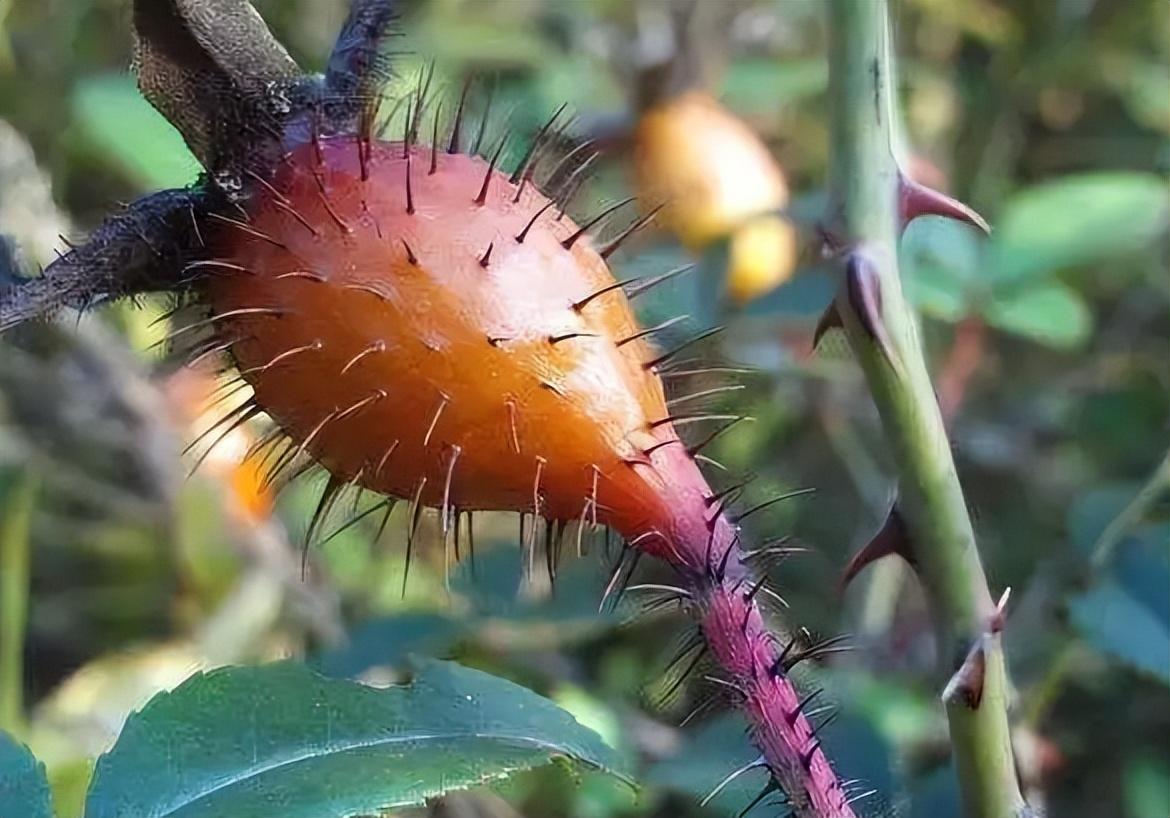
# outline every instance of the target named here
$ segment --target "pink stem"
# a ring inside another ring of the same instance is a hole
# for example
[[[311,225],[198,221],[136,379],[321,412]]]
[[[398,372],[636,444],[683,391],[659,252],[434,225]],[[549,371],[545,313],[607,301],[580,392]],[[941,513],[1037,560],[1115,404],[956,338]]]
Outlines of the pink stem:
[[[699,473],[693,462],[682,462],[679,454],[665,455],[674,462],[667,467],[677,480],[671,482],[677,501],[670,504],[669,547],[651,545],[652,537],[646,540],[647,550],[673,564],[692,594],[692,609],[714,661],[725,675],[724,680],[738,692],[738,702],[749,722],[752,741],[762,754],[757,765],[769,769],[772,778],[769,788],[782,790],[791,818],[856,818],[848,795],[821,748],[784,660],[796,659],[790,648],[786,651],[767,627],[759,605],[755,571],[744,561],[737,526],[717,509],[708,510],[708,498],[694,496],[687,472]]]

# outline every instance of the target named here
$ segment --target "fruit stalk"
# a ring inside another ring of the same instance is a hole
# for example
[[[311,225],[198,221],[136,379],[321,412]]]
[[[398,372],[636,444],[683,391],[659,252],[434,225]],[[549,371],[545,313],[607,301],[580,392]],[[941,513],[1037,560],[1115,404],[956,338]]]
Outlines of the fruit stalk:
[[[941,663],[950,680],[943,695],[963,801],[968,818],[1018,818],[1029,813],[1018,786],[1007,714],[1008,685],[1001,643],[1002,607],[992,603],[942,418],[921,350],[915,318],[902,295],[897,262],[897,243],[901,226],[899,206],[906,185],[894,152],[895,80],[886,0],[831,0],[827,6],[830,39],[830,73],[832,161],[828,234],[843,253],[846,282],[835,302],[851,347],[861,363],[894,456],[900,479],[899,510],[918,575],[924,586],[935,625]]]
[[[762,801],[772,794],[792,818],[856,818],[851,804],[874,793],[850,789],[839,780],[820,745],[809,702],[816,698],[816,691],[798,691],[790,672],[797,663],[831,651],[834,641],[798,648],[798,640],[784,640],[772,634],[759,604],[768,589],[751,553],[742,547],[737,519],[724,512],[729,496],[687,503],[687,496],[677,498],[666,536],[631,543],[672,563],[687,590],[690,612],[699,626],[707,652],[717,667],[721,683],[732,691],[749,724],[749,736],[761,755],[752,763],[732,773],[727,780],[754,769],[766,771],[770,778],[758,798]],[[675,465],[669,469],[685,485],[688,472],[696,468],[693,463]],[[671,457],[686,458],[677,447],[671,447]]]

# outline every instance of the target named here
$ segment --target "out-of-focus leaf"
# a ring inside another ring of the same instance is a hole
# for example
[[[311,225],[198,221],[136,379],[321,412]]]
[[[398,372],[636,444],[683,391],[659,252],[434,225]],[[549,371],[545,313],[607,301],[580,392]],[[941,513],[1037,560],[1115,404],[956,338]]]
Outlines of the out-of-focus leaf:
[[[911,787],[911,806],[907,818],[961,818],[959,805],[962,801],[958,788],[957,776],[953,767],[949,766],[927,775]]]
[[[617,626],[628,613],[624,605],[598,610],[607,578],[604,564],[597,553],[562,562],[549,596],[529,600],[519,593],[521,574],[520,550],[514,547],[504,547],[478,558],[473,573],[469,561],[464,562],[452,579],[452,590],[467,596],[474,609],[462,620],[468,632],[477,634],[476,638],[492,640],[502,645],[556,646],[596,634],[601,630]],[[573,548],[566,542],[565,549]]]
[[[790,280],[768,294],[746,306],[741,314],[753,318],[764,318],[787,317],[809,320],[817,318],[833,299],[837,283],[832,272],[822,267],[798,271]]]
[[[748,763],[757,755],[744,740],[744,723],[739,716],[727,716],[711,721],[692,733],[683,749],[676,756],[652,764],[643,777],[646,782],[686,794],[697,799],[705,798],[728,774]],[[711,808],[721,814],[736,815],[749,803],[767,782],[766,770],[754,770],[738,777],[722,789],[710,802]],[[761,804],[746,813],[744,818],[763,818],[775,812]]]
[[[987,305],[984,314],[990,324],[1002,330],[1026,337],[1049,346],[1064,349],[1072,348],[1084,342],[1091,331],[1092,321],[1088,306],[1075,291],[1057,281],[1041,282],[1022,290],[1009,293],[997,294],[992,302]]]
[[[446,15],[441,19],[436,15],[429,18],[410,32],[409,40],[413,50],[442,62],[465,63],[482,68],[489,66],[498,69],[537,68],[558,58],[548,43],[537,35],[531,27],[516,25],[506,21],[499,22],[483,19]]]
[[[1148,127],[1160,129],[1164,132],[1170,131],[1170,76],[1163,62],[1136,60],[1127,71],[1118,72],[1120,80],[1124,83],[1123,96],[1133,116],[1143,121]]]
[[[87,805],[86,818],[121,818],[128,815],[193,818],[230,815],[234,818],[339,818],[421,803],[430,796],[475,785],[563,758],[624,777],[621,758],[596,735],[549,701],[513,683],[447,662],[422,662],[408,685],[382,689],[322,677],[296,663],[227,668],[195,676],[172,692],[161,694],[130,720],[114,748],[99,760]]]
[[[36,759],[28,749],[14,740],[6,733],[0,731],[0,818],[52,818],[51,798],[44,765]]]
[[[327,676],[339,678],[353,678],[376,666],[400,667],[410,654],[433,656],[443,653],[464,629],[459,622],[440,614],[417,612],[374,619],[358,627],[351,635],[347,644],[334,648],[320,655],[311,663],[314,669]]]
[[[703,799],[732,772],[748,763],[759,754],[744,742],[745,726],[740,715],[730,715],[714,720],[693,733],[683,750],[673,757],[653,764],[644,776],[646,781]],[[891,793],[894,783],[890,748],[878,732],[864,720],[854,716],[844,715],[819,733],[826,752],[841,779],[856,779],[864,790],[876,789],[881,793]],[[711,801],[711,806],[723,814],[738,816],[767,783],[767,772],[761,769],[743,774],[727,785]],[[762,818],[775,815],[775,807],[762,802],[745,814],[747,818]],[[881,803],[871,800],[864,802],[868,809],[880,813]]]
[[[1115,172],[1103,172],[1070,176],[1024,190],[1011,200],[997,220],[987,273],[1002,282],[1043,275],[1066,268],[1088,264],[1140,249],[1166,229],[1170,197],[1165,181],[1151,174]]]
[[[823,683],[833,700],[848,701],[851,712],[869,722],[892,745],[901,746],[928,741],[945,735],[945,720],[932,699],[923,697],[920,691],[905,684],[904,679],[873,674],[858,669],[839,668],[817,672],[818,683]]]
[[[1124,786],[1127,814],[1133,818],[1162,818],[1170,813],[1170,769],[1164,760],[1150,755],[1136,759],[1128,764],[1125,770]]]
[[[175,642],[102,655],[78,669],[37,705],[32,722],[31,741],[39,756],[55,769],[60,762],[83,757],[92,757],[110,746],[129,715],[163,690],[176,686],[194,672],[209,666],[191,643]]]
[[[141,95],[128,73],[93,77],[79,82],[72,101],[74,117],[79,132],[99,154],[110,157],[144,190],[179,187],[190,184],[198,176],[200,165],[190,153],[180,135]]]
[[[1069,507],[1066,524],[1072,543],[1083,557],[1088,557],[1094,544],[1109,525],[1132,500],[1141,487],[1138,483],[1112,483],[1093,488],[1079,496]]]
[[[1165,526],[1152,526],[1128,539],[1119,550],[1108,575],[1084,593],[1073,599],[1071,605],[1072,620],[1082,634],[1099,650],[1170,684],[1170,558],[1165,549],[1167,531]]]
[[[820,58],[803,60],[750,58],[735,61],[726,72],[720,92],[721,99],[731,108],[748,114],[773,112],[781,107],[821,94],[828,85],[828,67],[826,61]]]
[[[640,320],[646,327],[680,315],[689,315],[694,319],[693,323],[687,322],[686,327],[692,330],[700,324],[703,315],[711,314],[712,306],[704,303],[706,290],[700,282],[706,269],[697,269],[677,276],[653,288],[637,299],[634,305]],[[641,278],[647,280],[696,262],[680,245],[672,243],[658,243],[640,252],[617,260],[615,274],[618,279]]]
[[[931,317],[954,322],[968,314],[971,293],[983,289],[979,274],[983,239],[969,227],[946,219],[929,217],[915,220],[908,226],[900,246],[900,262],[906,295],[917,308]]]
[[[1170,634],[1164,625],[1123,586],[1115,580],[1107,580],[1073,600],[1072,609],[1073,621],[1081,631],[1099,650],[1158,677],[1170,685]]]
[[[621,716],[605,702],[591,695],[584,689],[569,685],[559,688],[553,697],[557,704],[573,715],[578,721],[596,732],[609,744],[630,761],[634,762],[634,754],[625,735]],[[631,815],[638,801],[637,793],[612,777],[591,771],[582,776],[572,795],[573,815],[583,818],[606,818]]]
[[[962,282],[950,275],[943,267],[918,267],[912,276],[908,276],[903,283],[906,296],[916,309],[928,316],[953,323],[959,321],[969,313],[968,306]]]
[[[1118,549],[1113,559],[1112,572],[1170,630],[1170,551],[1165,547],[1170,541],[1170,523],[1163,522],[1143,525],[1133,530]]]
[[[374,667],[400,667],[410,654],[441,656],[455,643],[473,639],[511,647],[560,646],[618,625],[626,614],[626,606],[609,606],[603,611],[598,610],[606,579],[601,561],[593,555],[565,562],[557,577],[552,594],[548,598],[526,599],[518,595],[521,571],[520,552],[515,548],[499,548],[477,556],[473,571],[471,559],[463,561],[452,575],[450,591],[469,603],[458,618],[431,612],[409,612],[373,619],[360,625],[352,634],[348,643],[320,654],[310,663],[316,670],[330,677],[353,678]]]

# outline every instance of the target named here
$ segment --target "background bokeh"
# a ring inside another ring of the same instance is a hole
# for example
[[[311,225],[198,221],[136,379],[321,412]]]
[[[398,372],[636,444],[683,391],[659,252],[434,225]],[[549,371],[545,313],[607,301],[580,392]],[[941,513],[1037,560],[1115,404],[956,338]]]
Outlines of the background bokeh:
[[[1021,772],[1033,803],[1066,818],[1166,818],[1170,810],[1170,257],[1167,239],[1170,148],[1170,6],[1160,0],[903,0],[894,5],[904,108],[904,160],[910,173],[971,203],[996,226],[990,237],[928,217],[908,228],[903,248],[907,292],[923,312],[922,330],[994,592],[1013,588],[1007,638]],[[441,547],[425,549],[401,595],[404,531],[398,514],[376,543],[377,514],[302,554],[303,533],[322,484],[309,477],[272,499],[240,456],[264,429],[242,429],[211,452],[193,478],[184,446],[212,421],[203,408],[215,376],[183,370],[154,344],[168,332],[163,298],[19,330],[0,341],[0,726],[27,741],[48,764],[63,816],[76,816],[91,766],[132,708],[201,667],[302,654],[330,672],[378,678],[410,652],[458,658],[546,693],[638,761],[645,787],[637,794],[606,779],[548,767],[485,793],[446,799],[432,810],[441,815],[616,816],[734,815],[753,793],[748,775],[702,811],[695,800],[750,756],[739,725],[697,673],[675,689],[670,659],[685,639],[685,617],[632,590],[612,612],[596,606],[615,552],[600,535],[566,543],[556,589],[520,586],[516,515],[478,517],[476,563],[448,564]],[[468,74],[480,77],[471,106],[482,117],[491,94],[490,133],[530,134],[564,101],[576,116],[566,146],[594,137],[607,150],[574,203],[582,214],[648,185],[636,163],[648,112],[661,111],[683,90],[715,100],[760,136],[787,178],[798,241],[775,289],[745,303],[724,297],[737,231],[711,238],[649,229],[616,258],[617,277],[654,274],[697,258],[700,267],[639,302],[647,324],[687,313],[678,338],[718,323],[728,327],[712,357],[747,367],[742,390],[713,395],[712,404],[753,415],[710,447],[717,486],[754,473],[745,504],[805,486],[816,494],[773,506],[744,523],[757,542],[784,535],[807,550],[772,569],[787,606],[777,620],[822,636],[850,634],[857,649],[804,671],[842,711],[825,740],[840,768],[878,788],[871,814],[957,818],[928,620],[913,575],[897,561],[878,562],[840,595],[841,566],[882,520],[894,490],[876,416],[842,339],[830,334],[813,354],[811,332],[833,289],[814,242],[828,158],[824,10],[817,0],[712,0],[691,4],[613,0],[404,0],[396,88],[404,92],[432,64],[439,94],[452,97]],[[0,0],[0,229],[26,269],[42,265],[124,200],[195,180],[198,170],[177,135],[138,95],[130,72],[130,5],[122,0]],[[303,67],[320,68],[346,9],[342,0],[258,0],[257,7]],[[705,134],[710,163],[741,149],[713,114],[687,128]],[[732,201],[753,196],[758,177],[725,177]],[[637,582],[668,580],[654,565],[642,565]]]

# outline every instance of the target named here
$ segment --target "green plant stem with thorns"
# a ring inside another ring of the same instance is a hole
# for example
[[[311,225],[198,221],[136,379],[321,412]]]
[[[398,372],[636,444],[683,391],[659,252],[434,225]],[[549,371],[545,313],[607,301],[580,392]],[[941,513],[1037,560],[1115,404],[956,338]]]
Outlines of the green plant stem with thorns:
[[[903,178],[893,149],[896,123],[893,94],[896,87],[886,0],[832,0],[827,4],[830,32],[830,90],[832,102],[832,164],[828,231],[835,246],[846,254],[847,282],[835,303],[851,346],[862,365],[899,470],[900,486],[899,512],[905,524],[917,573],[923,583],[935,623],[941,661],[950,680],[943,695],[964,808],[969,818],[1020,818],[1030,813],[1018,786],[1007,713],[1008,683],[999,634],[1002,618],[989,592],[943,422],[921,350],[915,318],[902,295],[897,260]]]

